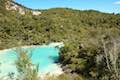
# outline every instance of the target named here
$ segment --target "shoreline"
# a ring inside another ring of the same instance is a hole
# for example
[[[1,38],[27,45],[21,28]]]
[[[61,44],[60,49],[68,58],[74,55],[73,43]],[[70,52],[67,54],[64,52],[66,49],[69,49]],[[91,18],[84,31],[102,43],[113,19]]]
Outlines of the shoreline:
[[[64,73],[64,72],[60,64],[57,64],[55,63],[53,64],[49,66],[48,65],[48,70],[44,70],[40,72],[39,71],[39,75],[42,75],[42,78],[44,76],[45,78],[46,75],[53,76],[58,76]]]
[[[59,48],[64,47],[64,43],[62,42],[54,42],[52,43],[40,45],[29,45],[31,46],[27,45],[29,46],[25,45],[23,46],[10,48],[6,49],[0,50],[0,54],[10,50],[12,49],[13,50],[19,48],[20,48],[24,49],[29,48],[42,47],[58,47]]]

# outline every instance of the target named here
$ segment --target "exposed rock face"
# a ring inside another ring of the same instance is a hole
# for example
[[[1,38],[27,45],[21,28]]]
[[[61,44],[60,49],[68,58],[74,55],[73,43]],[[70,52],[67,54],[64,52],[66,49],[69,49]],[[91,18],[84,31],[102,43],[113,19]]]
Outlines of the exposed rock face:
[[[39,11],[32,11],[32,14],[35,15],[40,15],[42,13]]]
[[[7,10],[16,11],[23,15],[25,15],[26,12],[25,11],[21,6],[19,6],[16,4],[10,1],[7,1],[6,4],[6,8]]]
[[[31,15],[40,15],[42,13],[39,11],[26,9],[17,4],[12,1],[8,1],[10,0],[6,1],[6,6],[5,4],[6,9],[12,11],[16,11],[20,13],[21,15],[25,15],[27,12],[28,11],[29,11],[33,14]]]

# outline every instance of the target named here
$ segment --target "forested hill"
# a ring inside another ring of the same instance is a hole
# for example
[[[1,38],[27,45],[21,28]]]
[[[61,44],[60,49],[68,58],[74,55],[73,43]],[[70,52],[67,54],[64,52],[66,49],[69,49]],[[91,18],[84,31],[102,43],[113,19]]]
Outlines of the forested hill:
[[[5,5],[4,0],[0,0],[0,39],[0,45],[3,49],[4,48],[15,46],[14,44],[18,43],[20,40],[21,44],[22,44],[26,45],[46,43],[46,42],[61,41],[68,42],[68,43],[72,41],[75,42],[77,42],[73,40],[78,40],[79,42],[79,37],[81,34],[81,29],[87,28],[91,30],[95,28],[95,30],[97,30],[96,28],[119,28],[120,24],[120,15],[109,14],[91,10],[85,11],[76,10],[65,8],[55,8],[46,10],[42,10],[40,15],[39,16],[35,16],[30,14],[22,15],[17,12],[13,11],[8,11],[6,10],[4,5]]]
[[[84,76],[89,79],[85,79],[85,80],[89,80],[90,77],[92,79],[90,80],[102,80],[103,77],[110,76],[113,74],[108,72],[110,71],[106,69],[106,64],[104,60],[106,60],[101,58],[97,60],[97,58],[104,54],[104,49],[107,49],[106,48],[103,44],[110,43],[108,46],[109,50],[113,50],[114,44],[113,46],[112,41],[116,42],[117,45],[120,39],[120,14],[110,14],[92,10],[83,10],[85,11],[71,9],[67,8],[54,8],[46,10],[40,10],[41,14],[37,15],[37,16],[30,13],[28,9],[24,7],[25,11],[28,10],[28,11],[25,15],[21,15],[19,12],[12,10],[6,10],[5,4],[5,0],[0,0],[0,49],[10,48],[11,47],[23,45],[39,45],[44,43],[57,42],[64,42],[65,46],[62,50],[61,48],[60,61],[64,67],[71,70],[71,73],[76,73],[80,75]],[[102,60],[99,64],[95,61],[99,61]],[[96,77],[99,77],[99,79],[96,79]]]

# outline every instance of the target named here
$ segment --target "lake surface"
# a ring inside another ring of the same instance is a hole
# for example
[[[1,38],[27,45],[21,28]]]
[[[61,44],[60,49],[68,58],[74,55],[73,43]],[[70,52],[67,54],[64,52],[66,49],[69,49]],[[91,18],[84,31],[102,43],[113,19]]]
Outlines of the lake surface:
[[[59,48],[52,45],[42,45],[44,46],[39,46],[33,47],[23,48],[24,50],[28,52],[29,55],[32,54],[31,61],[32,59],[32,63],[36,65],[39,64],[39,72],[43,73],[46,72],[51,72],[49,71],[54,70],[54,66],[51,65],[56,64],[54,63],[58,62],[59,52]],[[16,52],[15,49],[8,49],[10,50],[2,51],[0,53],[0,75],[8,75],[8,73],[13,73],[17,74],[17,70],[15,65],[15,61],[17,58]]]

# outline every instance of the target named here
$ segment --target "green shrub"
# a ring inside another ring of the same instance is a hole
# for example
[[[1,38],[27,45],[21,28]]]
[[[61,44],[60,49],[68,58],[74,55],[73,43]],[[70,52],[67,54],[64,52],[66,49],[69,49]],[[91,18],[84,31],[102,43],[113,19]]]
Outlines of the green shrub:
[[[16,66],[19,74],[17,80],[39,80],[38,73],[38,67],[40,66],[33,65],[31,59],[31,58],[28,54],[28,53],[22,50],[23,51],[19,50],[21,51],[17,52],[17,57]]]

